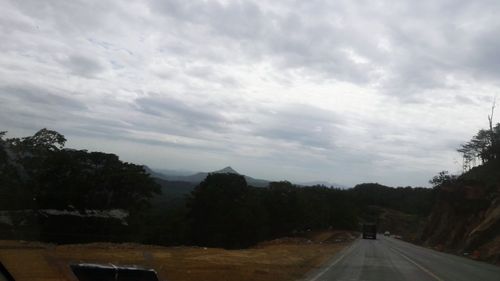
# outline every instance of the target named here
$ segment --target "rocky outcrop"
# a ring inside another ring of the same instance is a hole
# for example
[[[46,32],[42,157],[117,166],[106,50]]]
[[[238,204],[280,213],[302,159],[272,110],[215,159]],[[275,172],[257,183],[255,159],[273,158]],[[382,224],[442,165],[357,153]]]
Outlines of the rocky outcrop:
[[[500,263],[500,185],[487,185],[480,182],[474,181],[456,180],[458,181],[439,187],[435,204],[422,235],[422,239],[425,245],[442,250],[459,254],[470,255],[477,259],[486,260],[496,263]]]

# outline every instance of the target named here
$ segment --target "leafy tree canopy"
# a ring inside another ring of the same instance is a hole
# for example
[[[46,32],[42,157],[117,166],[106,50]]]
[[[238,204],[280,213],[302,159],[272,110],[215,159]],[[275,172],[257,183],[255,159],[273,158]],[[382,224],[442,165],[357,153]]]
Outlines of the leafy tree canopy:
[[[117,155],[81,150],[63,149],[67,139],[61,134],[53,130],[43,129],[29,137],[3,139],[5,132],[0,133],[0,195],[1,204],[4,208],[17,209],[31,209],[50,208],[63,209],[71,206],[81,209],[103,209],[120,208],[132,211],[147,207],[149,199],[160,190],[158,185],[144,170],[142,166],[120,161]]]

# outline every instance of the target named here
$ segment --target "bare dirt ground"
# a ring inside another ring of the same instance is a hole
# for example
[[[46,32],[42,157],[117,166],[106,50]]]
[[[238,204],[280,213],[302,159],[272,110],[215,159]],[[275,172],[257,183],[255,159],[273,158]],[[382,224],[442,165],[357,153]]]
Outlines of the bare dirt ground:
[[[69,269],[69,264],[82,262],[121,265],[137,265],[149,268],[154,268],[158,273],[160,280],[179,281],[222,281],[236,280],[240,281],[253,280],[275,281],[300,279],[307,272],[318,267],[336,253],[348,245],[355,238],[357,234],[341,231],[306,232],[302,237],[284,238],[264,242],[252,248],[240,250],[227,250],[216,248],[190,247],[165,247],[135,244],[121,244],[99,243],[76,245],[62,245],[58,246],[32,242],[8,241],[0,241],[0,260],[17,281],[77,281]]]

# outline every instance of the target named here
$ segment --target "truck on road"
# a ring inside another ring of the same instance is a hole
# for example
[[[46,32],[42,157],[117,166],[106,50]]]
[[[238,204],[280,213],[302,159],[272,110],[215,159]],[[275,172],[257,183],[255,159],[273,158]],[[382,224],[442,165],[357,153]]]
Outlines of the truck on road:
[[[364,223],[362,226],[362,238],[365,239],[376,239],[376,236],[377,228],[375,223]]]

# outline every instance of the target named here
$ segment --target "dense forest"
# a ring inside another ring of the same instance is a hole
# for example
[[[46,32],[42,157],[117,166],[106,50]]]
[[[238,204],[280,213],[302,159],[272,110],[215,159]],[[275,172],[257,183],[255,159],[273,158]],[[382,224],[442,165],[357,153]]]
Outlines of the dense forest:
[[[3,210],[28,209],[59,209],[71,206],[77,210],[92,209],[124,209],[130,211],[145,209],[149,204],[149,200],[154,194],[159,192],[159,187],[145,172],[141,166],[120,161],[116,155],[82,150],[64,149],[66,140],[64,136],[54,131],[43,129],[32,136],[21,138],[10,138],[4,139],[5,132],[0,133],[0,204]]]
[[[144,170],[143,166],[122,162],[116,155],[63,148],[66,141],[64,136],[54,131],[43,129],[32,136],[21,138],[6,138],[5,132],[0,134],[0,234],[1,238],[42,240],[60,243],[98,241],[128,241],[169,245],[185,244],[231,248],[248,247],[261,241],[289,235],[299,235],[310,230],[331,228],[358,230],[360,222],[378,220],[378,215],[372,213],[375,208],[403,213],[418,219],[429,216],[441,185],[458,178],[443,172],[430,181],[436,188],[389,187],[374,183],[360,184],[350,189],[340,189],[323,186],[298,186],[286,181],[270,183],[267,188],[248,186],[244,176],[236,174],[210,174],[194,188],[182,192],[182,185],[154,178]],[[491,130],[489,145],[480,149],[473,145],[468,153],[488,161],[498,158],[499,128],[499,124]],[[176,190],[172,199],[163,200],[170,188]],[[470,142],[475,143],[477,136]]]
[[[250,187],[243,176],[235,174],[211,174],[190,192],[176,194],[176,200],[162,201],[158,181],[145,172],[142,166],[120,161],[117,155],[64,148],[65,137],[54,131],[43,129],[32,136],[21,138],[5,138],[3,132],[0,139],[0,201],[2,213],[10,215],[10,224],[3,224],[0,232],[3,237],[44,240],[63,243],[71,242],[107,240],[118,241],[132,241],[170,245],[181,244],[190,244],[233,248],[250,246],[260,241],[277,237],[296,234],[313,229],[337,228],[342,229],[357,229],[368,206],[375,205],[423,216],[429,212],[432,195],[431,190],[423,188],[391,188],[376,184],[361,184],[352,189],[344,190],[321,186],[306,187],[293,185],[289,182],[271,182],[267,188]],[[95,215],[96,211],[120,210],[126,213],[126,222],[118,221],[111,216]],[[167,192],[170,183],[163,184]],[[54,210],[64,211],[55,216]],[[23,225],[15,222],[25,221]]]

